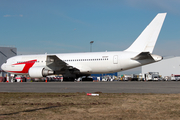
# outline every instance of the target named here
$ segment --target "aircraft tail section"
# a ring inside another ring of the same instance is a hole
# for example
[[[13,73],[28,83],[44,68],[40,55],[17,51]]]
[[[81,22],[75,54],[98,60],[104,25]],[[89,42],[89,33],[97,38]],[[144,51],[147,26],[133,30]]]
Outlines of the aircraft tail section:
[[[147,59],[151,60],[158,61],[162,60],[164,58],[162,56],[150,54],[149,52],[142,52],[133,58],[130,59],[137,60],[142,60]]]
[[[156,42],[158,37],[164,21],[166,14],[167,13],[160,13],[156,15],[156,16],[151,22],[144,30],[134,42],[129,48],[124,51],[139,52],[139,53],[142,52],[147,52],[152,53]]]

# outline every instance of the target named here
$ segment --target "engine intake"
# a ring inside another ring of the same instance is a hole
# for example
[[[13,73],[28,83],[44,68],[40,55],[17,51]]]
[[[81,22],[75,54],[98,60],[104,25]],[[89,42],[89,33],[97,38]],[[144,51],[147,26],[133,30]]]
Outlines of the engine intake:
[[[46,69],[43,67],[32,67],[28,70],[30,71],[28,72],[30,77],[34,78],[38,78],[45,77],[49,75],[53,75],[54,73],[54,71]]]

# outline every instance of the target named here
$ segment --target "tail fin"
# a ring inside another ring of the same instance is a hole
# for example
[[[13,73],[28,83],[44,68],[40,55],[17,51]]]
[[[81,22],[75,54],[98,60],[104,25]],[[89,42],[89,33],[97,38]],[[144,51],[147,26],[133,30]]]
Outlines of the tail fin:
[[[153,50],[158,37],[163,23],[166,15],[166,13],[160,13],[156,15],[156,16],[151,22],[144,30],[134,42],[129,48],[124,51],[140,52],[148,52],[152,53]]]

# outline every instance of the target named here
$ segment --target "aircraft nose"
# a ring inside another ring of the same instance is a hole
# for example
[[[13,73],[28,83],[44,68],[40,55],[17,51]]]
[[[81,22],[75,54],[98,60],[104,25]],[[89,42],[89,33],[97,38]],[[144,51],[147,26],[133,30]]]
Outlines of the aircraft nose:
[[[6,70],[6,66],[4,62],[1,66],[1,69],[5,71]]]

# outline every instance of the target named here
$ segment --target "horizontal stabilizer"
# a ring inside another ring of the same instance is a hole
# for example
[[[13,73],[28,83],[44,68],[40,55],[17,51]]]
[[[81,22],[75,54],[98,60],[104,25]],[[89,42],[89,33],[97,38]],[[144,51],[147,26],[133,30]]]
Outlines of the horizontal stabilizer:
[[[149,59],[153,59],[153,58],[149,52],[142,52],[133,58],[131,59],[136,60],[140,60]]]
[[[133,58],[130,59],[137,60],[146,60],[144,59],[148,60],[146,59],[151,60],[156,61],[156,62],[161,60],[164,58],[161,56],[152,54],[148,52],[142,52]]]

